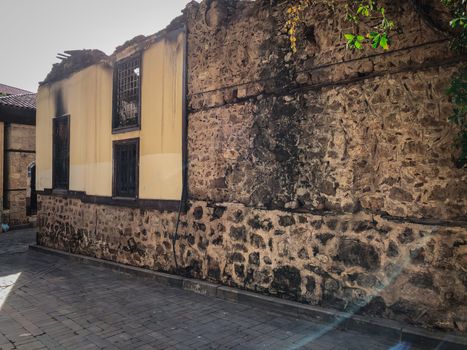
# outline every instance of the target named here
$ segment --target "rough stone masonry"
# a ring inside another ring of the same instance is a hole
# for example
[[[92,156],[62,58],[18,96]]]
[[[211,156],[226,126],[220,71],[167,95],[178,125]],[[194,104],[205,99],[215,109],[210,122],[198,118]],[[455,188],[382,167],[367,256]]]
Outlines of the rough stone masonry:
[[[387,6],[402,28],[388,52],[353,52],[346,49],[341,36],[350,27],[335,11],[321,3],[307,9],[306,24],[298,54],[291,55],[284,27],[285,1],[209,1],[190,3],[183,14],[188,30],[188,210],[182,214],[178,238],[175,243],[178,270],[172,252],[177,213],[91,204],[69,196],[40,195],[38,240],[41,245],[151,269],[181,274],[311,304],[393,319],[423,326],[465,332],[467,325],[467,172],[454,166],[456,150],[451,147],[456,131],[447,120],[453,108],[445,94],[450,78],[462,62],[449,48],[449,41],[435,20],[442,17],[436,10],[422,12],[407,1],[389,1]]]

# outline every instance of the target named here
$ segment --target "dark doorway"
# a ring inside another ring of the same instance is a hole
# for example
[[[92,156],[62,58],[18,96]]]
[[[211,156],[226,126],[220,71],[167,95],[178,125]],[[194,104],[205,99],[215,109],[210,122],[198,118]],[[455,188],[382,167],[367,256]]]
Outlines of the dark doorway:
[[[29,192],[29,196],[27,199],[27,214],[28,216],[37,214],[37,202],[36,181],[36,167],[35,163],[34,163],[29,166],[28,171],[28,176],[30,180],[29,187],[30,185]]]

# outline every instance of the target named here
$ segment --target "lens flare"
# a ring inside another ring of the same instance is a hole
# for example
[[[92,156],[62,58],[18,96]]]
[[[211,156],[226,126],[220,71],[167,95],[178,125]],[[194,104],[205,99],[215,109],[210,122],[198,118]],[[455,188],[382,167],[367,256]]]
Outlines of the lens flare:
[[[19,278],[21,274],[22,273],[16,273],[18,274],[14,274],[0,277],[0,312],[8,296],[12,290],[16,282]]]

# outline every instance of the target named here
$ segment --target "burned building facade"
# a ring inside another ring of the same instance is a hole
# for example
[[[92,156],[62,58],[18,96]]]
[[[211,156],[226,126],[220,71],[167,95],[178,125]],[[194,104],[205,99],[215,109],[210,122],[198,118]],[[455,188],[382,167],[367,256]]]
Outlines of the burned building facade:
[[[39,89],[37,136],[39,205],[39,245],[136,266],[183,275],[317,305],[409,322],[424,326],[463,331],[467,328],[466,277],[467,253],[467,172],[454,165],[455,150],[451,145],[457,131],[447,120],[453,108],[444,91],[463,60],[449,50],[449,40],[409,2],[388,7],[398,18],[404,34],[398,35],[390,51],[348,51],[341,39],[347,24],[323,3],[306,9],[306,34],[296,55],[292,54],[284,27],[285,1],[219,1],[190,2],[182,16],[160,34],[132,39],[108,58],[97,55],[81,68],[65,61]]]

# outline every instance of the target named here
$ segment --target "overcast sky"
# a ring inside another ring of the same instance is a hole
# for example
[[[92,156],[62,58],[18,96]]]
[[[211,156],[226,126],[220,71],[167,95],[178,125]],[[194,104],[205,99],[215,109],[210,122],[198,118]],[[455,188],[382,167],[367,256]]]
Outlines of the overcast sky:
[[[29,0],[0,0],[0,82],[9,85],[36,92],[39,81],[43,80],[51,68],[53,63],[58,61],[55,57],[58,52],[75,49],[99,49],[108,54],[112,53],[115,47],[140,34],[148,35],[163,29],[171,20],[179,15],[189,0]]]

